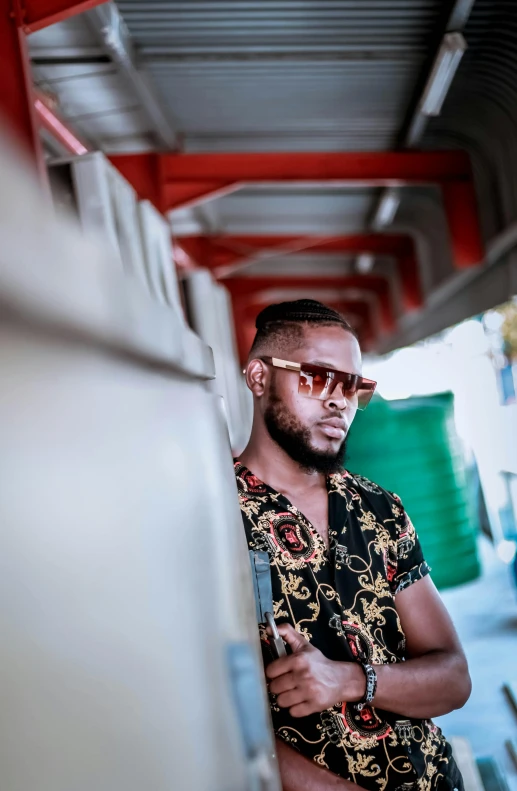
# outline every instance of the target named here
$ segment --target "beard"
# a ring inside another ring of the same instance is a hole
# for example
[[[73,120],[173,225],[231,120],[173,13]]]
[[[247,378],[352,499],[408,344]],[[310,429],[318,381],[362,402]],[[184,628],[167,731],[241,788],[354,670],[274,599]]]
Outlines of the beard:
[[[273,378],[271,385],[269,400],[264,415],[265,425],[271,437],[287,454],[290,458],[300,465],[303,470],[311,472],[316,471],[327,475],[339,472],[343,469],[346,455],[347,434],[336,451],[326,451],[315,448],[312,444],[310,431],[286,406],[277,395]]]

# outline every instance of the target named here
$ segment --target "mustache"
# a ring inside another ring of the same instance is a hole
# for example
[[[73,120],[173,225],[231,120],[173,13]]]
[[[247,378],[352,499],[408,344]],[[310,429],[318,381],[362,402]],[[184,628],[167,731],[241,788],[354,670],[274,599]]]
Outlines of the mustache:
[[[299,464],[302,469],[312,471],[317,471],[328,475],[342,470],[345,464],[347,436],[343,439],[338,450],[333,452],[322,451],[312,446],[310,428],[304,425],[279,401],[270,401],[264,413],[264,422],[269,433],[274,442],[292,459]],[[342,420],[340,413],[333,411],[332,416]]]

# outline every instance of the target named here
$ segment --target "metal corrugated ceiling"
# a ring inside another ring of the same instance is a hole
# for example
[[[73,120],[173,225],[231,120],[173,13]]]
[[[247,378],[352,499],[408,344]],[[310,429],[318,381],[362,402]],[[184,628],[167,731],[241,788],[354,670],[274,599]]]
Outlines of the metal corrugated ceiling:
[[[431,121],[423,142],[427,147],[462,147],[470,152],[475,166],[484,232],[488,241],[517,218],[517,182],[514,175],[517,171],[517,8],[515,0],[476,0],[464,32],[468,48],[445,102],[441,116]]]
[[[85,22],[84,16],[80,15],[58,24],[47,27],[29,37],[29,45],[36,83],[42,90],[59,98],[60,114],[83,139],[101,150],[120,149],[126,146],[133,150],[149,149],[153,144],[151,131],[130,89],[124,84],[116,68],[105,55],[100,45]]]
[[[452,3],[441,0],[164,0],[150,2],[123,0],[117,3],[142,59],[169,114],[176,117],[184,151],[388,150],[395,147],[414,98],[416,88],[444,27]],[[176,233],[191,233],[196,224],[198,233],[352,233],[367,229],[379,191],[307,190],[300,186],[294,190],[246,190],[171,218]],[[433,250],[422,241],[423,281],[426,290],[450,272],[449,263],[434,268]],[[294,261],[275,259],[278,269],[296,270]],[[253,270],[270,269],[271,265],[256,263]]]
[[[357,190],[283,187],[278,189],[247,188],[212,202],[209,226],[212,233],[238,234],[262,234],[273,233],[296,234],[300,233],[337,235],[343,233],[352,233],[366,226],[369,213],[376,191],[372,189]],[[171,214],[174,231],[181,235],[181,227],[176,220],[176,213]]]
[[[395,147],[414,98],[416,88],[445,25],[452,3],[441,0],[220,0],[163,0],[150,2],[123,0],[117,3],[146,68],[170,116],[175,116],[184,151],[388,150]],[[379,193],[375,190],[305,190],[299,186],[296,190],[246,190],[172,217],[174,233],[191,233],[197,224],[197,233],[352,233],[366,229]],[[450,256],[437,266],[430,245],[420,244],[423,262],[423,284],[426,291],[450,273]],[[275,258],[278,269],[296,270],[295,262]]]
[[[133,42],[185,150],[329,150],[392,149],[406,117],[422,70],[451,4],[437,0],[182,0],[122,0],[117,5],[130,31]],[[86,16],[82,15],[31,36],[31,49],[40,85],[59,96],[61,113],[83,134],[105,151],[152,147],[152,134],[135,100],[91,34]],[[203,231],[291,232],[340,233],[364,230],[378,194],[376,190],[343,191],[300,188],[272,193],[251,189],[199,208],[186,219],[187,226],[197,223]],[[179,228],[185,219],[181,212],[174,224]]]
[[[439,20],[448,3],[432,0],[192,0],[188,2],[177,0],[121,0],[118,5],[146,66],[168,110],[178,119],[185,150],[288,150],[385,149],[394,146]]]
[[[183,151],[387,150],[398,146],[454,6],[465,20],[471,3],[451,0],[150,0],[121,0],[117,5],[129,29],[138,54]],[[464,33],[469,45],[439,118],[431,120],[421,145],[430,148],[464,147],[472,154],[479,190],[484,235],[487,241],[517,219],[517,186],[512,174],[517,171],[517,17],[515,0],[476,0]],[[58,95],[65,115],[104,150],[157,146],[144,114],[109,60],[99,61],[88,38],[86,18],[80,17],[34,36],[31,51],[39,58],[38,77]],[[379,191],[314,190],[299,185],[294,191],[249,189],[171,216],[175,233],[347,233],[366,230]],[[451,275],[450,247],[441,202],[432,191],[405,189],[392,231],[412,234],[419,250],[424,293],[435,292]],[[296,261],[276,260],[279,268],[294,268]],[[298,259],[301,269],[309,265]]]

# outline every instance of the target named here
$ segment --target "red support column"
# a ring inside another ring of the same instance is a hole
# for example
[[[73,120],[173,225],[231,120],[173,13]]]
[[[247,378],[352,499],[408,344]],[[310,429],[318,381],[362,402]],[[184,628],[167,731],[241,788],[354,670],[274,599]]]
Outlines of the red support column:
[[[449,229],[454,264],[457,269],[465,269],[482,263],[484,256],[484,247],[480,231],[475,189],[472,181],[451,181],[442,183],[442,191]]]
[[[0,78],[0,110],[4,120],[16,138],[29,154],[34,163],[44,184],[47,178],[42,148],[39,140],[38,125],[34,103],[35,99],[25,34],[23,30],[23,14],[20,0],[3,1],[0,8],[0,50],[2,54],[2,68]]]
[[[211,268],[211,262],[213,251],[210,241],[207,237],[200,236],[196,237],[177,237],[174,242],[175,246],[183,251],[184,255],[195,265],[193,266]]]
[[[421,308],[424,304],[416,253],[412,251],[401,255],[397,260],[398,267],[401,279],[403,303],[406,310],[413,310]]]
[[[151,201],[162,214],[168,210],[165,199],[164,190],[164,182],[162,176],[162,165],[160,155],[155,153],[146,153],[137,155],[115,155],[108,157],[112,163],[134,188],[140,199]]]
[[[241,305],[239,301],[232,296],[233,313],[236,339],[239,359],[241,365],[245,364],[255,336],[256,330],[253,318],[248,313],[245,307]]]

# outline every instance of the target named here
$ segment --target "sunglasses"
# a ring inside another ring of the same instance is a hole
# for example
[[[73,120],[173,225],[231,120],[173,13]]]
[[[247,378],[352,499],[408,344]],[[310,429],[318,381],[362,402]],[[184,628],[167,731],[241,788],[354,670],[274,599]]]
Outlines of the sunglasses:
[[[259,357],[262,361],[274,367],[296,372],[299,374],[299,381],[298,392],[304,396],[321,400],[325,400],[330,397],[340,382],[343,386],[343,391],[345,396],[349,401],[356,402],[358,410],[364,410],[370,401],[376,388],[376,382],[357,375],[306,363],[295,363],[271,357]]]

